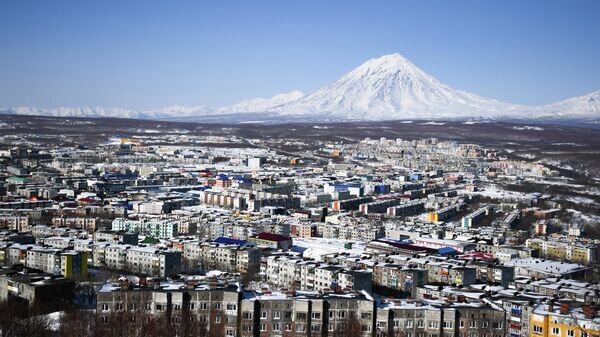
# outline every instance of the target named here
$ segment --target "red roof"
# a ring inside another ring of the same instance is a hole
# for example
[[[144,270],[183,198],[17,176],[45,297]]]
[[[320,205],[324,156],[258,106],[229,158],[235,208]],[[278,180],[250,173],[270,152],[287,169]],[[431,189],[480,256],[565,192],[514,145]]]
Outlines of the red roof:
[[[259,234],[254,237],[255,238],[262,240],[270,241],[274,241],[278,242],[291,240],[291,238],[284,236],[279,235],[265,232]]]

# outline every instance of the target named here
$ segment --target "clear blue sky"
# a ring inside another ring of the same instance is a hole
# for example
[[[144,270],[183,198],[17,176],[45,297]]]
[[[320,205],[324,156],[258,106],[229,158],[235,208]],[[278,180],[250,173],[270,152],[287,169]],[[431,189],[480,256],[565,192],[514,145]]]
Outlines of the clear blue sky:
[[[548,103],[600,89],[600,1],[522,1],[353,1],[349,0],[291,1],[131,1],[93,0],[51,1],[8,0],[0,2],[0,107],[30,105],[42,107],[99,105],[139,109],[155,108],[174,104],[193,105],[227,105],[246,98],[265,97],[295,89],[307,92],[327,84],[368,59],[388,53],[401,53],[422,69],[454,87],[513,103],[534,104]]]

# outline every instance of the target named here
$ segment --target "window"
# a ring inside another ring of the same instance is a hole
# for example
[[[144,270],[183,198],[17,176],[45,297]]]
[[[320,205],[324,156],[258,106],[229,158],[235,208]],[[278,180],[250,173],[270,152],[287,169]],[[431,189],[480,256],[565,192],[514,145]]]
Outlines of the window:
[[[108,311],[109,309],[109,305],[107,304],[102,304],[101,310],[104,311]]]
[[[320,320],[321,318],[321,313],[317,312],[312,312],[311,314],[311,318],[315,320]]]
[[[237,309],[237,305],[235,304],[227,304],[227,308],[226,310],[232,311]]]
[[[278,323],[274,323],[272,326],[273,331],[280,331],[280,324]]]
[[[570,329],[568,330],[567,331],[567,336],[570,337],[575,337],[575,330],[571,329]]]
[[[406,323],[406,328],[413,328],[414,322],[413,320],[407,320]]]
[[[285,331],[291,331],[292,329],[292,325],[290,324],[286,324],[285,327]]]
[[[424,321],[422,320],[418,320],[417,323],[417,328],[423,328],[424,326]]]
[[[361,319],[370,319],[372,318],[372,314],[370,313],[362,313],[361,315]]]
[[[477,326],[477,321],[472,320],[472,321],[469,322],[469,327],[472,328],[476,328]]]
[[[267,311],[261,311],[261,315],[260,318],[263,319],[267,319]]]
[[[443,328],[446,329],[452,329],[453,327],[453,322],[449,321],[444,321],[443,324]]]
[[[489,326],[489,322],[487,321],[483,321],[482,324],[482,328],[488,328]]]
[[[260,326],[260,331],[266,331],[266,325],[265,323],[261,323]]]
[[[540,326],[534,325],[533,328],[534,333],[541,334],[543,333],[543,328]]]
[[[243,312],[242,317],[242,318],[247,320],[251,320],[253,315],[252,312]]]
[[[429,322],[429,328],[438,328],[438,322],[430,321]]]
[[[466,327],[465,326],[465,324],[464,320],[461,320],[459,323],[459,327],[462,328]]]
[[[370,332],[371,330],[371,325],[361,325],[361,328],[362,332]]]
[[[341,318],[342,319],[346,317],[346,312],[344,311],[338,311],[338,318]]]
[[[552,333],[552,334],[556,335],[560,335],[560,329],[556,327],[553,327],[551,331]]]
[[[280,319],[280,311],[273,311],[272,314],[272,318],[275,319]]]
[[[311,331],[317,333],[318,331],[319,333],[321,329],[321,325],[312,325],[311,327]]]
[[[221,323],[221,316],[217,315],[216,317],[215,315],[215,323]]]

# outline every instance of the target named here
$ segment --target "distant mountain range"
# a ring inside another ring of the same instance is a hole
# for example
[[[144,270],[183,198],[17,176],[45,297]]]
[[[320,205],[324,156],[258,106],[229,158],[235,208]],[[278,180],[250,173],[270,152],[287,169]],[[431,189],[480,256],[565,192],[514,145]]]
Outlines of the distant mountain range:
[[[331,84],[308,94],[297,91],[277,95],[271,98],[259,98],[247,100],[225,107],[195,106],[172,106],[154,110],[139,111],[115,108],[93,107],[44,109],[32,107],[23,107],[0,109],[0,113],[7,114],[73,117],[106,117],[205,122],[263,122],[267,123],[296,122],[374,121],[423,119],[452,120],[524,120],[528,122],[545,121],[600,124],[600,91],[541,106],[530,106],[507,103],[452,88],[424,72],[398,53],[369,60]]]

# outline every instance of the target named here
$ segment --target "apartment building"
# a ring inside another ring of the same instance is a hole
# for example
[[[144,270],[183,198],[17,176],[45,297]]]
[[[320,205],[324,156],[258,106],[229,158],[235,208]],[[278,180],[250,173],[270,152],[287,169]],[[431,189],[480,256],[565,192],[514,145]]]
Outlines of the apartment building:
[[[530,336],[541,337],[588,337],[600,335],[600,317],[598,317],[597,309],[588,305],[574,305],[568,302],[557,303],[550,302],[537,305],[530,316]]]
[[[98,242],[105,242],[121,244],[136,245],[138,244],[138,234],[136,233],[124,231],[98,231],[93,234],[94,240]]]
[[[455,302],[446,303],[433,301],[397,300],[385,300],[377,310],[376,327],[376,336],[396,336],[417,337],[440,336],[448,337],[453,336],[483,336],[498,337],[505,336],[506,327],[504,311],[499,307],[480,302],[470,303],[465,303],[463,298]]]
[[[412,216],[420,214],[425,211],[425,202],[421,200],[414,200],[395,206],[387,208],[387,216],[398,217]]]
[[[588,244],[572,240],[566,241],[549,240],[538,238],[531,238],[526,241],[526,247],[537,250],[540,256],[545,258],[584,264],[591,264],[597,262],[599,259],[599,247],[595,244]]]
[[[73,280],[57,275],[24,268],[0,268],[0,301],[5,301],[16,298],[26,301],[29,307],[43,308],[49,312],[56,310],[62,310],[58,305],[73,298],[73,291],[75,284]]]
[[[434,222],[445,221],[449,220],[455,216],[463,208],[465,204],[462,202],[460,202],[434,211],[433,211],[428,214],[428,220]]]
[[[33,244],[27,245],[14,244],[3,248],[1,253],[3,256],[1,259],[6,266],[21,265],[40,270],[44,272],[57,275],[61,275],[67,278],[73,278],[78,279],[87,277],[87,253],[66,249],[50,248]]]
[[[112,231],[125,231],[138,233],[140,235],[149,236],[154,238],[167,239],[172,238],[178,235],[178,222],[176,221],[156,219],[151,219],[131,220],[123,218],[119,218],[112,221]]]
[[[162,317],[168,322],[177,325],[189,322],[198,326],[211,335],[233,337],[240,336],[238,328],[240,305],[242,294],[235,284],[228,284],[227,282],[202,284],[192,280],[181,282],[161,282],[156,280],[141,278],[139,284],[133,284],[127,280],[106,283],[97,293],[97,314],[100,327],[110,325],[114,313],[131,316]],[[134,325],[136,320],[130,320]]]
[[[292,248],[292,238],[285,236],[269,233],[263,232],[249,238],[249,242],[250,242],[258,246],[265,246],[273,249],[286,251]]]
[[[144,275],[164,277],[175,275],[181,272],[182,263],[181,252],[174,251],[150,246],[135,246],[116,244],[97,244],[93,246],[93,262],[94,266],[107,268],[117,270],[127,271],[133,273]]]
[[[21,232],[26,232],[30,230],[29,221],[29,216],[13,215],[0,215],[0,229],[7,229],[16,231]]]
[[[52,225],[60,227],[67,227],[86,230],[89,232],[95,232],[98,228],[100,224],[100,219],[97,217],[52,217]]]
[[[206,272],[212,270],[218,270],[226,272],[232,272],[251,275],[255,275],[260,271],[261,251],[259,248],[249,245],[244,241],[223,238],[224,240],[216,240],[216,242],[193,240],[182,242],[181,249],[184,265],[186,270],[194,271],[194,270]]]
[[[416,294],[416,288],[427,283],[427,269],[407,268],[399,264],[387,263],[385,264],[378,264],[373,266],[373,285],[377,292],[388,295],[398,294],[413,298]]]

